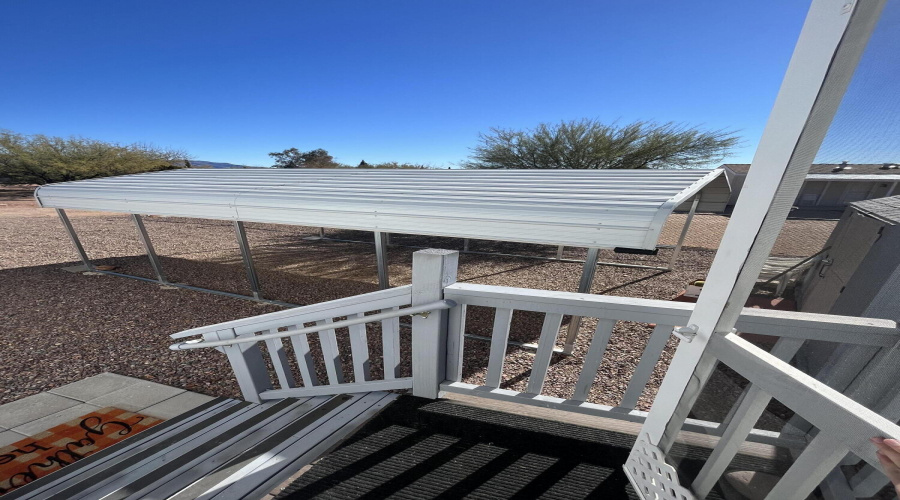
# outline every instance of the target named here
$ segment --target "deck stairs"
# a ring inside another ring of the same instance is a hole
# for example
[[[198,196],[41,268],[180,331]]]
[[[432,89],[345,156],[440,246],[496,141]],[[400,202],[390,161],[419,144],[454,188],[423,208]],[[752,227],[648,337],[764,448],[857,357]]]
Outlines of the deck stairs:
[[[285,399],[257,404],[225,398],[218,398],[4,495],[4,500],[21,499],[195,499],[262,498],[300,469],[329,451],[394,400],[397,395],[385,392],[361,393]]]

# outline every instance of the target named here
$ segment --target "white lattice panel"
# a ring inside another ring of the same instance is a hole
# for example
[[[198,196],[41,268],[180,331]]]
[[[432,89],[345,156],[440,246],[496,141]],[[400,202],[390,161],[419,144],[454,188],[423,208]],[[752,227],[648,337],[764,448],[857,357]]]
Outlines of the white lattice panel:
[[[683,487],[680,483],[675,468],[666,461],[666,456],[655,446],[649,443],[646,434],[642,434],[632,450],[624,467],[626,473],[636,491],[646,500],[697,500],[690,489]]]

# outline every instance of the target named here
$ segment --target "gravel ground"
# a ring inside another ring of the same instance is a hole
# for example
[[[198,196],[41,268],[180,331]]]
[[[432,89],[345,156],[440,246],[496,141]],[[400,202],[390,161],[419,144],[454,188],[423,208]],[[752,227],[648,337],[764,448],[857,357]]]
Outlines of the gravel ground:
[[[169,334],[189,328],[274,311],[280,307],[108,276],[92,276],[62,271],[63,266],[78,264],[67,237],[53,211],[35,208],[27,190],[0,190],[0,296],[4,297],[0,330],[0,404],[106,371],[142,378],[216,396],[240,395],[225,357],[214,350],[171,352]],[[373,246],[333,241],[310,241],[303,238],[317,234],[316,228],[255,224],[246,224],[264,297],[303,305],[377,290]],[[170,281],[245,294],[249,292],[231,224],[223,221],[146,217],[145,223]],[[564,291],[576,291],[582,264],[466,254],[460,256],[459,281]],[[690,281],[704,278],[715,252],[707,248],[686,248],[673,273],[599,265],[591,293],[669,300]],[[129,218],[125,215],[73,212],[69,215],[94,263],[116,266],[117,271],[147,277],[153,276]],[[652,329],[646,325],[618,322],[588,401],[612,405],[619,403]],[[574,357],[554,356],[543,392],[550,396],[570,396],[597,320],[585,319],[580,329]],[[525,389],[534,352],[509,347],[504,372],[504,388]],[[488,343],[469,340],[465,346],[464,381],[480,384],[485,375]],[[539,335],[543,314],[515,312],[510,339],[535,343]],[[472,241],[472,250],[555,256],[555,247]],[[412,249],[397,245],[389,251],[392,285],[409,283]],[[664,352],[638,407],[647,410],[676,346],[673,339]],[[461,249],[462,240],[396,235],[394,244]],[[473,306],[467,320],[468,332],[489,336],[494,312]],[[665,265],[671,250],[662,250],[658,256],[617,255],[604,250],[601,261]],[[380,334],[373,326],[369,336],[376,378],[380,376]],[[706,246],[715,247],[719,243],[707,224],[694,224]],[[351,231],[328,231],[333,238],[370,240],[371,234]],[[663,235],[677,235],[681,221],[676,213]],[[408,373],[409,331],[404,331],[401,340]],[[584,249],[567,249],[566,257],[583,259]],[[339,342],[347,344],[346,332],[339,332]],[[561,346],[566,326],[564,322],[559,341]],[[319,366],[320,378],[325,378],[324,366]]]

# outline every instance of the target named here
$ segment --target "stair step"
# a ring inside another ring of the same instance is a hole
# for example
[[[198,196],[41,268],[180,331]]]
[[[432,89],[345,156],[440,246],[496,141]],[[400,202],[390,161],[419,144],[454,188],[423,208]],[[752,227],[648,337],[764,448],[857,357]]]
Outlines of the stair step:
[[[234,498],[249,495],[262,496],[303,466],[310,463],[351,433],[395,398],[394,394],[374,392],[357,394],[288,399],[257,404],[219,398],[170,420],[9,493],[4,499],[54,499],[101,498],[112,500],[131,498]]]

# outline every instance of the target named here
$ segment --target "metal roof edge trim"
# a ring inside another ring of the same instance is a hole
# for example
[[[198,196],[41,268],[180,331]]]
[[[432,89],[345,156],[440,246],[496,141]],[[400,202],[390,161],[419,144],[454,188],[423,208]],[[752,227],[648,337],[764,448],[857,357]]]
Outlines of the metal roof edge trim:
[[[654,217],[646,234],[643,248],[647,249],[651,249],[655,248],[665,222],[674,210],[678,206],[692,196],[700,192],[704,187],[724,173],[724,169],[718,168],[712,170],[703,177],[699,179],[665,202],[660,207]]]

